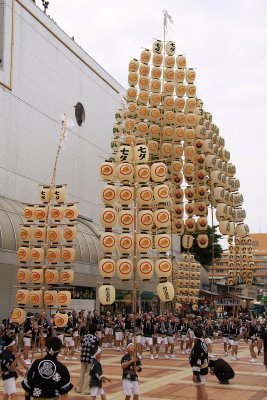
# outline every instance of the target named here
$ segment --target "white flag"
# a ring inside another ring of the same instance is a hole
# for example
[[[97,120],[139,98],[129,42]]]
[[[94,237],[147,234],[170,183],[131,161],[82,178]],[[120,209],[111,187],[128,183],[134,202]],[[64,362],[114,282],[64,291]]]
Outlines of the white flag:
[[[164,29],[168,29],[167,28],[168,19],[173,25],[173,20],[171,16],[166,9],[163,9],[162,11],[164,16],[163,25],[164,25]]]
[[[68,131],[74,127],[74,123],[71,118],[66,115],[65,113],[61,115],[61,123],[60,142],[60,147],[63,148],[64,148],[65,143],[68,139]]]

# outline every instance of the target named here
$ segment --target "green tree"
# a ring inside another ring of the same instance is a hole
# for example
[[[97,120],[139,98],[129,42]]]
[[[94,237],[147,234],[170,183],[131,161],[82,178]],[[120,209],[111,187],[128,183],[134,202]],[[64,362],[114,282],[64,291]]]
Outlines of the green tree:
[[[223,236],[217,233],[216,232],[216,228],[212,229],[209,225],[205,234],[207,234],[209,239],[209,243],[207,247],[205,248],[201,248],[198,246],[197,239],[198,234],[204,233],[204,232],[197,231],[192,234],[193,237],[194,235],[194,240],[192,248],[190,249],[190,253],[194,254],[196,260],[200,262],[201,265],[205,268],[211,265],[212,263],[212,243],[214,243],[214,259],[218,259],[221,258],[223,250],[222,246],[220,245],[219,241],[222,237]],[[182,245],[182,251],[186,253],[187,249],[184,249]]]

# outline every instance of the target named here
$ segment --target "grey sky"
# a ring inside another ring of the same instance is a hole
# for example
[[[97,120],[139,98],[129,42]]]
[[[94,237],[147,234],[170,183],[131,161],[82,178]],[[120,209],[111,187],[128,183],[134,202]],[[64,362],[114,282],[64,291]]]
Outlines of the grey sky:
[[[174,25],[170,26],[167,38],[176,42],[178,52],[186,54],[188,66],[197,68],[197,94],[204,102],[205,109],[212,113],[214,122],[220,127],[220,133],[225,139],[227,148],[231,153],[231,162],[237,166],[237,177],[241,183],[241,191],[245,197],[244,207],[247,212],[247,222],[252,232],[267,232],[267,216],[263,206],[267,197],[266,171],[267,137],[266,127],[267,111],[267,0],[261,0],[155,0],[137,1],[123,0],[50,0],[48,13],[66,33],[75,37],[76,42],[120,83],[127,88],[128,64],[130,57],[138,57],[142,47],[151,47],[154,38],[163,39],[162,18],[162,8],[167,9],[174,21]],[[40,4],[40,0],[35,1]]]

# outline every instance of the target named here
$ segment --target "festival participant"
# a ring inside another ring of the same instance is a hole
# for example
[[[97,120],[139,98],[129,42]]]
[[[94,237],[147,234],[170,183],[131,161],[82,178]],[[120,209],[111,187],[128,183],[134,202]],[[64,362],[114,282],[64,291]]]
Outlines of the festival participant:
[[[137,352],[140,356],[142,353],[142,347],[141,343],[142,333],[142,319],[140,315],[138,314],[136,314],[135,327],[135,337],[137,349]],[[142,359],[142,356],[141,357]]]
[[[188,353],[189,345],[189,336],[188,331],[189,327],[186,318],[183,318],[182,321],[179,326],[180,336],[180,346],[181,354],[185,354]],[[186,349],[184,351],[184,344],[186,345]]]
[[[206,322],[204,330],[204,342],[207,344],[208,348],[208,354],[211,358],[215,357],[212,353],[212,344],[213,332],[213,327],[210,319],[207,319]]]
[[[113,328],[114,325],[113,318],[110,311],[107,311],[104,323],[104,333],[105,337],[104,339],[105,343],[103,347],[112,347]]]
[[[238,350],[238,346],[239,342],[238,343],[240,331],[234,319],[235,318],[233,318],[230,323],[229,332],[229,343],[231,347],[231,353],[232,357],[231,360],[238,360],[239,358],[239,356],[237,354]]]
[[[175,358],[174,349],[174,341],[176,330],[176,325],[173,314],[171,312],[167,318],[166,325],[167,330],[166,334],[167,336],[168,348],[170,348],[170,358]]]
[[[102,319],[99,315],[99,314],[98,310],[94,310],[93,314],[92,323],[96,325],[97,328],[96,333],[97,338],[98,336],[100,343],[100,347],[102,343],[103,332],[103,329],[104,323]]]
[[[18,368],[18,362],[21,356],[19,352],[16,357],[15,353],[17,348],[14,338],[9,337],[5,339],[5,349],[2,354],[1,367],[1,373],[3,381],[4,393],[3,400],[7,400],[9,396],[14,400],[17,398],[16,393],[17,392],[16,387],[16,379],[18,378],[18,374],[22,376],[24,375],[22,371]],[[26,363],[23,365],[27,365]]]
[[[74,348],[75,344],[73,338],[73,328],[74,330],[73,322],[73,318],[71,313],[69,313],[68,316],[68,321],[66,326],[64,330],[64,338],[65,350],[64,359],[69,359],[68,356],[68,350],[70,351],[70,355],[72,360],[76,360],[77,359],[74,355]]]
[[[194,330],[195,340],[194,346],[193,346],[189,360],[191,365],[193,374],[192,379],[196,387],[197,395],[197,400],[208,400],[208,396],[206,390],[205,381],[205,377],[208,373],[208,349],[207,345],[203,342],[203,330],[199,327]]]
[[[88,394],[90,378],[90,370],[92,363],[92,358],[96,351],[99,346],[99,339],[96,335],[96,325],[92,323],[89,327],[89,333],[84,335],[82,339],[81,350],[81,356],[80,360],[81,364],[80,374],[75,391],[78,393],[84,392]]]
[[[210,373],[211,375],[215,375],[219,381],[220,384],[229,384],[229,380],[234,378],[235,374],[234,371],[230,365],[223,359],[220,358],[216,360],[210,360],[208,365],[210,369]]]
[[[154,328],[154,324],[152,320],[151,321],[151,316],[148,314],[147,313],[146,318],[142,323],[142,327],[141,350],[141,354],[139,355],[142,355],[143,349],[143,347],[148,346],[150,351],[151,356],[151,359],[154,359],[153,352],[153,340]]]
[[[120,312],[117,316],[117,319],[115,319],[114,324],[115,343],[115,348],[116,346],[117,351],[121,351],[123,349],[123,345],[124,335],[125,325],[123,321],[122,315]]]
[[[222,324],[220,326],[220,330],[222,334],[224,348],[225,356],[229,355],[228,354],[229,336],[229,324],[228,319],[224,318],[223,319]]]
[[[28,311],[26,319],[24,323],[23,330],[24,333],[23,338],[23,343],[24,347],[23,352],[25,363],[29,364],[30,366],[31,362],[29,358],[29,353],[31,346],[32,334],[33,336],[34,328],[33,324],[34,322],[34,314]]]
[[[159,356],[159,352],[161,344],[163,344],[165,349],[165,350],[164,354],[165,358],[169,358],[168,353],[168,349],[167,330],[165,316],[160,316],[160,318],[155,327],[155,331],[157,335],[157,339],[156,354],[155,358],[157,359]]]
[[[102,366],[100,362],[101,356],[101,348],[99,347],[93,357],[93,360],[92,365],[90,371],[91,380],[90,383],[90,390],[91,400],[95,400],[99,395],[101,398],[101,400],[106,400],[106,396],[102,386],[103,382],[107,381],[111,383],[111,380],[104,376],[103,373]]]
[[[48,335],[49,324],[45,313],[43,313],[43,322],[44,323],[42,324],[42,320],[41,316],[38,320],[38,329],[39,343],[38,352],[41,352],[40,347],[42,347],[41,338],[42,336],[45,343],[45,341]],[[43,328],[43,333],[42,330],[42,325],[43,325]],[[43,346],[44,348],[44,344],[43,342]]]
[[[123,388],[125,396],[125,400],[130,400],[133,394],[133,400],[139,400],[138,381],[138,377],[137,372],[141,372],[142,368],[141,367],[141,361],[139,357],[134,355],[135,351],[134,350],[134,346],[131,342],[127,346],[127,350],[126,354],[122,357],[121,361],[121,365],[123,370],[122,380],[123,384]]]
[[[127,343],[128,344],[132,342],[134,330],[134,321],[133,314],[127,314],[125,318],[125,335]]]
[[[251,357],[250,363],[257,363],[257,356],[255,350],[255,345],[257,349],[258,347],[258,339],[260,339],[260,335],[261,335],[259,327],[256,320],[255,319],[252,325],[250,321],[247,321],[248,325],[248,337],[251,341],[249,348],[250,352],[252,359]]]
[[[76,310],[73,310],[72,313],[73,331],[74,348],[78,353],[79,349],[79,317]]]
[[[57,360],[57,356],[61,350],[62,345],[61,341],[57,336],[47,338],[46,343],[46,347],[47,355],[42,359],[35,360],[22,383],[23,388],[34,400],[39,399],[58,399],[59,397],[63,400],[68,399],[68,392],[72,389],[73,385],[71,384],[69,372],[66,366]]]

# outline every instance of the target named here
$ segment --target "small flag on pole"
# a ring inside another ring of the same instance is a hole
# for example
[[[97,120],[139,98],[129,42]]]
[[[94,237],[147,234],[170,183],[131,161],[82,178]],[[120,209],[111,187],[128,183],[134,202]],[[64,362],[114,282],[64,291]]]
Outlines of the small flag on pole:
[[[70,117],[68,117],[66,113],[65,113],[61,115],[61,123],[60,142],[60,147],[63,148],[64,148],[65,143],[68,139],[68,131],[74,127],[74,123]]]
[[[164,29],[167,30],[168,19],[173,25],[173,20],[171,16],[166,9],[164,9],[162,10],[164,17],[163,21]]]

